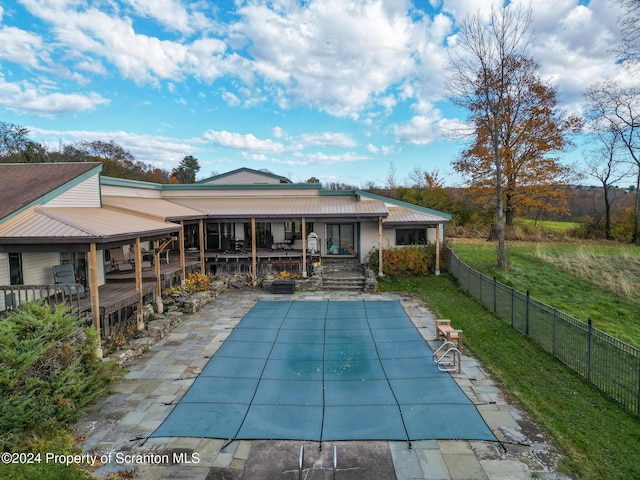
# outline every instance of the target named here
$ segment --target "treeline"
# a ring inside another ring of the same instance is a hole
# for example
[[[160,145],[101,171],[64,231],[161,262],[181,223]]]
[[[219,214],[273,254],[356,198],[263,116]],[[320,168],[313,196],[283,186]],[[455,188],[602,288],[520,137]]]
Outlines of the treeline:
[[[173,183],[178,184],[193,183],[200,168],[198,160],[190,155],[183,158],[177,167],[170,171],[159,168],[151,164],[136,160],[135,156],[112,140],[106,141],[97,140],[91,141],[82,141],[59,146],[58,151],[51,151],[43,144],[31,139],[28,129],[18,125],[0,122],[0,163],[48,163],[71,162],[102,162],[102,174],[111,177],[165,184]]]

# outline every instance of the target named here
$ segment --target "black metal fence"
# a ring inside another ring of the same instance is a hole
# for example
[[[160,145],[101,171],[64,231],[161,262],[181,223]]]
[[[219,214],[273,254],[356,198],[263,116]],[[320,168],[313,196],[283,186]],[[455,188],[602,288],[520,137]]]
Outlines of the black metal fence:
[[[623,405],[634,414],[640,414],[640,350],[609,335],[593,327],[590,320],[586,323],[557,310],[518,291],[476,271],[461,261],[454,253],[449,251],[449,270],[459,283],[461,287],[482,304],[501,318],[510,322],[511,327],[526,335],[555,357]]]

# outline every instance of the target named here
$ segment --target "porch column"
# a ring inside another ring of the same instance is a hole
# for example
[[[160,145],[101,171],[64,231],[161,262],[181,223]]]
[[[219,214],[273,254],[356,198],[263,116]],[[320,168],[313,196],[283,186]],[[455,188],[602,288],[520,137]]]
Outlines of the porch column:
[[[302,234],[302,263],[303,261],[302,270],[302,277],[307,279],[307,258],[306,254],[307,250],[306,235],[306,221],[305,217],[302,217],[302,228],[301,226]]]
[[[155,274],[157,282],[156,299],[157,314],[163,314],[162,293],[161,268],[160,267],[160,241],[156,240],[154,243],[154,264]]]
[[[182,219],[180,222],[181,228],[179,232],[179,247],[180,261],[182,272],[181,286],[185,284],[186,276],[185,246],[184,223]]]
[[[257,258],[256,235],[256,222],[255,218],[251,218],[251,232],[252,254],[252,282],[254,286],[257,279]]]
[[[100,315],[99,300],[98,279],[97,256],[97,249],[95,243],[91,243],[88,255],[89,283],[91,306],[91,310],[92,322],[94,327],[98,333],[98,337],[99,341],[98,348],[96,353],[99,358],[102,358],[102,354],[100,328]]]
[[[440,224],[436,224],[436,244],[435,263],[436,261],[435,270],[435,274],[436,276],[440,275]]]
[[[204,241],[204,223],[202,218],[199,222],[199,235],[200,251],[201,273],[206,274],[205,254]]]
[[[383,268],[383,255],[382,246],[383,248],[382,239],[382,224],[383,218],[379,216],[378,233],[379,237],[378,241],[379,245],[379,254],[378,252],[379,257],[378,262],[379,260],[379,267],[378,276],[382,277],[383,275],[384,277]]]
[[[140,237],[136,237],[134,254],[135,256],[135,269],[136,291],[139,292],[139,303],[137,309],[137,330],[140,331],[144,329],[143,308],[143,299],[142,276],[142,261],[141,246]]]

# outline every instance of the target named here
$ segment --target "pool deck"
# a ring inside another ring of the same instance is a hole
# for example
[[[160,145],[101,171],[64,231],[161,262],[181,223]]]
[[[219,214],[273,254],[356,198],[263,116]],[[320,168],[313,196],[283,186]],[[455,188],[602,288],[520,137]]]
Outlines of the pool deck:
[[[418,299],[396,294],[379,294],[316,292],[276,295],[253,289],[229,290],[197,313],[183,316],[183,322],[135,362],[121,381],[114,385],[112,394],[101,399],[76,425],[77,434],[82,437],[84,453],[102,457],[105,462],[94,474],[101,477],[113,472],[134,470],[137,478],[148,480],[201,479],[297,479],[300,446],[304,445],[303,479],[333,479],[333,447],[337,452],[336,479],[399,480],[431,479],[436,480],[569,479],[553,470],[558,454],[539,428],[522,411],[512,404],[475,360],[463,352],[461,373],[451,375],[474,404],[499,441],[426,440],[411,443],[392,441],[326,442],[251,440],[232,441],[201,438],[148,438],[167,416],[244,315],[260,300],[399,300],[415,326],[432,347],[436,346],[435,317]]]

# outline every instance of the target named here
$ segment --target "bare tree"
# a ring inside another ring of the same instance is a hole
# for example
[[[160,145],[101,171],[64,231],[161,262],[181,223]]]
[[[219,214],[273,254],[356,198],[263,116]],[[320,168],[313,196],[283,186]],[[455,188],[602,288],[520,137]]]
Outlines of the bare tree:
[[[630,68],[636,69],[640,63],[640,0],[619,0],[623,10],[623,12],[619,19],[622,35],[622,42],[614,49],[619,61]]]
[[[614,185],[630,174],[630,167],[624,168],[618,154],[620,138],[618,132],[614,130],[598,131],[594,132],[594,139],[597,143],[597,147],[584,153],[586,169],[587,174],[597,179],[602,186],[605,211],[605,238],[609,240],[613,239],[611,232],[611,208],[615,198],[611,198],[611,193],[616,191]]]
[[[632,238],[632,243],[640,243],[639,221],[640,217],[640,88],[622,88],[616,82],[608,80],[592,85],[584,94],[587,103],[585,115],[589,122],[592,129],[596,132],[609,132],[617,136],[616,149],[619,155],[626,157],[626,161],[630,162],[636,170],[636,178],[634,208],[634,226]]]
[[[526,58],[531,36],[528,32],[531,22],[531,10],[511,5],[502,5],[492,8],[488,21],[485,21],[480,13],[465,18],[456,39],[457,48],[453,49],[449,59],[449,72],[447,83],[451,99],[457,105],[468,110],[472,124],[486,132],[492,164],[495,192],[495,205],[497,217],[497,263],[500,268],[505,268],[507,264],[505,249],[503,196],[503,142],[502,133],[510,121],[509,112],[513,107],[509,98],[509,93],[512,83],[514,59]]]

